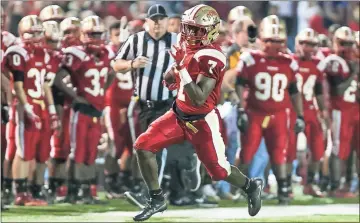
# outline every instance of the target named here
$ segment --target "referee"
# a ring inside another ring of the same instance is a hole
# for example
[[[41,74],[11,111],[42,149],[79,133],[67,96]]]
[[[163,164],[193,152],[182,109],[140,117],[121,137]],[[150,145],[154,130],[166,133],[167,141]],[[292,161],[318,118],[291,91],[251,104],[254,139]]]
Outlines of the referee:
[[[157,4],[150,7],[147,14],[146,22],[148,26],[148,30],[131,35],[128,39],[122,46],[118,53],[113,67],[116,72],[125,73],[131,69],[136,79],[135,92],[139,99],[140,111],[139,119],[141,130],[143,133],[153,121],[169,110],[176,95],[176,91],[170,91],[162,85],[163,78],[163,74],[171,65],[174,61],[169,52],[172,46],[176,44],[177,34],[168,32],[167,33],[168,17],[163,6]],[[141,193],[134,193],[130,192],[125,194],[129,199],[139,207],[143,207],[146,199]],[[159,176],[163,175],[163,171],[166,158],[167,150],[163,150],[158,156],[158,161],[161,161]],[[135,187],[143,182],[141,175],[134,179]]]

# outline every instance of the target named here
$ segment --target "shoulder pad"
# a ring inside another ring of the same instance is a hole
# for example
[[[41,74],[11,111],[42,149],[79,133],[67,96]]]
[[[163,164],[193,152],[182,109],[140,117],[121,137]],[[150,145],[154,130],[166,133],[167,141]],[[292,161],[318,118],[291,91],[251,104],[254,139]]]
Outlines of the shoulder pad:
[[[226,67],[227,61],[227,60],[224,54],[218,50],[211,48],[207,48],[209,49],[202,49],[198,51],[194,54],[194,59],[198,61],[199,62],[201,57],[204,56],[213,57],[215,59],[220,60]]]
[[[64,51],[63,50],[64,54],[71,54],[77,57],[82,61],[85,60],[85,59],[87,55],[83,50],[83,49],[77,46],[70,46],[72,47],[67,47]]]
[[[255,65],[255,63],[256,63],[254,58],[251,52],[252,51],[247,51],[243,52],[240,56],[240,59],[245,63],[247,67],[249,67],[253,65]]]
[[[344,59],[339,56],[335,54],[331,54],[321,61],[317,66],[317,67],[320,71],[324,71],[330,61],[337,61],[341,66],[343,72],[348,73],[350,71],[349,67],[347,63]]]
[[[15,53],[21,55],[25,60],[26,62],[29,58],[28,54],[27,50],[26,50],[22,47],[18,45],[12,45],[14,46],[10,46],[6,51],[4,56],[7,56],[8,54]]]

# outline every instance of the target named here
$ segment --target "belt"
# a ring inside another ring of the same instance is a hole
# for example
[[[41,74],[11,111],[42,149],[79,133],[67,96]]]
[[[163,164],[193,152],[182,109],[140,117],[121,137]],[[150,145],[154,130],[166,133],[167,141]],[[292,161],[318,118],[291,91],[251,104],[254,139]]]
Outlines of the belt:
[[[192,130],[195,135],[199,130],[192,124],[194,123],[205,118],[206,114],[194,115],[190,115],[186,114],[179,109],[176,105],[176,104],[175,100],[172,106],[173,111],[179,120],[183,122],[188,129]]]
[[[139,101],[140,107],[155,108],[157,108],[167,106],[174,100],[170,99],[168,100],[161,101],[157,101],[145,100],[147,101],[141,100]]]
[[[77,103],[73,105],[73,107],[74,111],[78,111],[83,114],[93,117],[100,117],[102,116],[102,112],[98,110],[94,107],[91,105],[84,104],[78,103]]]

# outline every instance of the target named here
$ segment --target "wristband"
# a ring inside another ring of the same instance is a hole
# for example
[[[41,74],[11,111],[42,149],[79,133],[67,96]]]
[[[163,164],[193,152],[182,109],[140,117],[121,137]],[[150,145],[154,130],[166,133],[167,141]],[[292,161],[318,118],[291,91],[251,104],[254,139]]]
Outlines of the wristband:
[[[131,62],[131,69],[134,69],[133,64],[135,59],[134,58]]]
[[[56,112],[55,105],[49,105],[48,108],[49,114],[53,115],[57,113]]]
[[[181,77],[181,79],[184,83],[184,85],[186,85],[192,82],[193,81],[191,77],[186,68],[182,68],[179,72],[179,73]]]

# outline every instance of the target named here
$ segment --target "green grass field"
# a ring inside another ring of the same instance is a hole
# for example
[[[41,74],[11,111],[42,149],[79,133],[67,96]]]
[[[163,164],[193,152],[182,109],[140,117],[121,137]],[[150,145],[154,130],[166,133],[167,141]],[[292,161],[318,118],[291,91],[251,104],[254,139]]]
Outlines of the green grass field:
[[[128,216],[120,217],[113,213],[120,211],[140,211],[137,207],[133,206],[123,199],[118,200],[111,200],[107,205],[75,205],[65,204],[42,207],[10,207],[10,210],[2,213],[2,222],[86,222],[131,222],[132,213]],[[248,219],[226,219],[226,222],[311,222],[359,222],[359,215],[331,215],[331,211],[328,215],[301,216],[293,217],[264,218]],[[312,198],[308,196],[300,196],[290,204],[293,205],[315,205],[338,204],[359,204],[359,199],[341,199],[323,198],[325,199]],[[151,221],[156,222],[199,222],[201,219],[196,218],[196,214],[193,216],[188,216],[180,218],[175,218],[161,217],[161,214],[151,218]],[[218,207],[246,207],[247,205],[245,201],[235,203],[231,201],[221,201]],[[271,201],[264,201],[264,206],[271,206],[276,205],[276,200]],[[185,208],[170,206],[168,210],[179,210]],[[192,209],[197,208],[194,206],[190,206],[185,209]],[[214,222],[219,222],[219,219],[214,219]],[[280,206],[278,211],[281,211]]]

